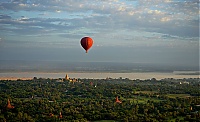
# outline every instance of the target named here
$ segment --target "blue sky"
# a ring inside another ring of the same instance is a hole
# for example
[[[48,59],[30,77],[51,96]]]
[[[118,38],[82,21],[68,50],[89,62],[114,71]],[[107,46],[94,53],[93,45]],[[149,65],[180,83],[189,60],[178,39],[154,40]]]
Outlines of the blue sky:
[[[0,0],[0,60],[51,60],[74,61],[84,61],[88,62],[92,61],[101,62],[133,62],[156,63],[162,63],[177,64],[181,63],[187,65],[194,65],[198,66],[199,62],[199,0]],[[85,36],[89,36],[93,38],[94,44],[87,55],[80,45],[80,39]]]

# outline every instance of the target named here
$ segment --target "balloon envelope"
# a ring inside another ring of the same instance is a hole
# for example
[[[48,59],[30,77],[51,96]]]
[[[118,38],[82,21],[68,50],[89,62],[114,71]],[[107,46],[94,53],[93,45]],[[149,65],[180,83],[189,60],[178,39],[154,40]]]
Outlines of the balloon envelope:
[[[93,42],[92,38],[88,37],[83,37],[80,42],[82,47],[86,50],[86,54],[91,47],[92,47],[93,43]]]

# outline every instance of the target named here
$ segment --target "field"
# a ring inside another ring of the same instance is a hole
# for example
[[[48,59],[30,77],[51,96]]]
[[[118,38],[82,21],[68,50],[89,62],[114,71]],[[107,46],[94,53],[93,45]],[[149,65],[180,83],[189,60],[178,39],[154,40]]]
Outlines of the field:
[[[134,98],[130,98],[126,99],[131,101],[131,102],[146,103],[147,103],[147,101],[159,102],[164,100],[158,99],[160,98],[155,98],[143,96],[136,95]],[[167,94],[166,96],[170,98],[184,98],[193,97],[189,94]],[[156,91],[137,91],[134,93],[139,94],[140,93],[149,95],[152,94],[159,93]]]
[[[140,94],[138,93],[146,94],[150,94],[159,93],[156,91],[136,91],[135,94]]]
[[[167,97],[172,98],[184,98],[193,97],[189,94],[167,94]]]
[[[136,95],[132,98],[126,98],[128,99],[125,98],[123,99],[130,100],[130,102],[139,103],[143,103],[144,104],[148,102],[149,101],[157,102],[164,101],[158,98],[156,98],[145,96]],[[152,91],[138,91],[134,93],[141,93],[149,95],[147,94],[153,94],[158,92]]]
[[[149,101],[157,102],[164,101],[156,98],[149,98],[142,96],[137,97],[139,98],[131,98],[127,99],[130,100],[130,101],[135,103],[139,102],[137,103],[143,103],[144,104],[148,102]]]

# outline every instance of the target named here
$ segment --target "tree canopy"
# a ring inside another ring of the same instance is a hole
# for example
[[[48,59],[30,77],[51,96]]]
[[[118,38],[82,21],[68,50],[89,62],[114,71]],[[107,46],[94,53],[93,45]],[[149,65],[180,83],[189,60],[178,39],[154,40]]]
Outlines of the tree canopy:
[[[110,120],[117,121],[183,121],[199,121],[200,115],[200,93],[199,88],[200,84],[199,79],[166,79],[158,80],[154,79],[144,80],[130,80],[126,78],[112,79],[80,79],[75,82],[71,82],[67,80],[62,81],[59,79],[51,79],[33,78],[33,80],[20,80],[15,81],[9,80],[0,80],[0,120],[4,122],[8,121],[12,122],[19,121],[41,122],[45,121],[78,121],[82,122],[87,121]],[[13,108],[7,108],[8,100]],[[116,96],[122,102],[120,103],[116,102]]]

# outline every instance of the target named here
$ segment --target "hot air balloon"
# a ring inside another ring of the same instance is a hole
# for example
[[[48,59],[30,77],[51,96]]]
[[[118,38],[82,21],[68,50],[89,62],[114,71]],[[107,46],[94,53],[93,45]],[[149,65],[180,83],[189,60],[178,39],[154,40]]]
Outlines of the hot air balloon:
[[[83,37],[80,42],[82,47],[86,50],[86,54],[91,47],[92,47],[93,43],[93,42],[92,38],[88,37]]]

